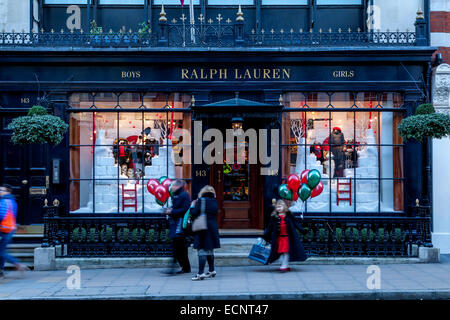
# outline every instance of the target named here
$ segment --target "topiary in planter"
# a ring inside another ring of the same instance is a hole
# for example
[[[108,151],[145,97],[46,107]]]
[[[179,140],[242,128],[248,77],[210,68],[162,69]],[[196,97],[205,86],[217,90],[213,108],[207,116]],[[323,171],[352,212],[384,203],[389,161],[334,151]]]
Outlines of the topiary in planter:
[[[132,242],[136,243],[137,242],[141,242],[145,240],[145,236],[146,234],[144,229],[140,228],[141,229],[136,228],[132,230],[131,238]]]
[[[435,113],[434,108],[431,104],[422,104],[417,109],[416,114],[403,119],[398,127],[399,135],[405,140],[413,139],[421,142],[428,138],[440,139],[450,135],[450,116],[439,113]]]
[[[345,236],[347,241],[358,241],[359,239],[359,231],[358,229],[353,227],[354,228],[348,227],[345,231]]]
[[[372,242],[375,238],[375,234],[372,230],[367,228],[363,228],[361,231],[361,237],[363,242]]]
[[[406,232],[402,231],[402,229],[400,228],[395,228],[392,232],[391,230],[390,236],[393,242],[397,243],[401,243],[401,242],[405,241],[406,237]]]
[[[101,230],[100,234],[100,238],[102,242],[112,242],[112,235],[113,231],[111,227],[106,227],[105,229]]]
[[[87,238],[87,242],[93,243],[97,242],[95,241],[95,237],[96,229],[94,228],[90,228],[89,231]]]
[[[336,228],[335,231],[335,236],[337,241],[341,241],[343,236],[343,233],[342,228]]]
[[[153,229],[149,229],[148,234],[148,242],[153,243],[157,242],[156,236],[155,234],[155,230]]]
[[[121,228],[117,233],[117,237],[120,242],[128,242],[130,238],[130,236],[129,238],[130,233],[128,228]]]
[[[85,228],[81,228],[77,227],[73,229],[72,234],[72,242],[77,242],[82,243],[80,242],[85,242],[87,237],[87,232]]]
[[[46,109],[41,106],[34,106],[29,110],[28,115],[15,118],[8,126],[8,129],[13,130],[12,140],[14,144],[26,145],[27,144],[47,144],[57,145],[62,141],[68,129],[69,125],[67,124],[59,117],[47,114]]]
[[[320,243],[321,242],[326,242],[324,241],[328,240],[328,233],[326,229],[324,228],[319,228],[318,233]]]

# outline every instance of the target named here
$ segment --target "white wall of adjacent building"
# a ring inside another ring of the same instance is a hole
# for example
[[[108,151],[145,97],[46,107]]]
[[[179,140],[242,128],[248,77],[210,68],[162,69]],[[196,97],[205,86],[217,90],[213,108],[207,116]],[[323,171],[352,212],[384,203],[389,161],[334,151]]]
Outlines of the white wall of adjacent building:
[[[423,0],[374,0],[373,5],[374,3],[375,9],[379,8],[379,17],[374,19],[378,21],[379,26],[375,25],[373,29],[379,29],[382,31],[390,30],[391,31],[396,31],[397,29],[401,31],[414,31],[415,27],[414,25],[419,5],[423,8]],[[374,13],[376,18],[376,10]]]
[[[13,30],[16,32],[20,32],[24,29],[28,33],[30,26],[30,0],[0,0],[0,31],[5,30],[6,32],[10,32]]]

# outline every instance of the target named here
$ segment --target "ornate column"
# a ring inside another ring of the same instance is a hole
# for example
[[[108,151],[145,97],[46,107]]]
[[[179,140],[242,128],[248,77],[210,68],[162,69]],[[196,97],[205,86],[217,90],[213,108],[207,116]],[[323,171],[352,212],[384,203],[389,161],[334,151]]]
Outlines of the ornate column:
[[[448,196],[450,193],[450,186],[447,181],[450,181],[450,172],[449,168],[450,158],[450,138],[445,138],[440,140],[436,139],[433,142],[433,221],[432,240],[433,246],[439,248],[442,254],[450,254],[450,218],[448,204]],[[434,70],[433,79],[433,104],[437,112],[445,113],[450,115],[450,65],[446,64],[441,64]]]

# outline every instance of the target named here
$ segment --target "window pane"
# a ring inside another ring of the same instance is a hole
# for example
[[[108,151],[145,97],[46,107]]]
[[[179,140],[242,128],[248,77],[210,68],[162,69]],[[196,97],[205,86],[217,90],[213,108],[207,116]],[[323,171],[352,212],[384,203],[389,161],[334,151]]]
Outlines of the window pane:
[[[93,127],[94,127],[93,120],[93,113],[89,112],[85,113],[72,113],[70,117],[70,145],[92,145],[94,140],[94,135],[93,137],[94,132]]]
[[[308,4],[308,0],[262,0],[262,5],[306,5]]]
[[[156,5],[161,5],[163,1],[164,3],[164,5],[177,5],[181,6],[181,4],[180,0],[154,0],[153,4],[154,3]],[[189,6],[190,0],[185,0],[184,6]],[[195,5],[199,5],[199,0],[193,0],[193,4]]]
[[[92,165],[93,163],[93,147],[70,147],[70,179],[92,179],[93,169]]]
[[[255,1],[251,0],[208,0],[208,4],[211,5],[240,5],[238,4],[245,5],[253,5]],[[189,1],[187,0],[186,0],[187,2]]]
[[[362,0],[317,0],[317,5],[362,5]]]
[[[87,2],[87,0],[45,0],[45,4],[86,4]]]
[[[100,0],[100,2],[99,3],[104,5],[105,4],[116,4],[120,5],[125,4],[136,4],[143,5],[145,0]]]
[[[93,213],[93,202],[92,181],[88,180],[89,181],[72,181],[70,184],[70,213]]]

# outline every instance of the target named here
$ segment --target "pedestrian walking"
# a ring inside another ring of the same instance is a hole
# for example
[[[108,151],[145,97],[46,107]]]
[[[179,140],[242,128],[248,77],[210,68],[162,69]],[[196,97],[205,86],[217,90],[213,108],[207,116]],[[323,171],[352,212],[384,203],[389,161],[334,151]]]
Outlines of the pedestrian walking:
[[[305,234],[306,231],[301,226],[289,210],[287,204],[282,200],[278,200],[275,206],[275,209],[271,216],[269,224],[264,233],[264,240],[271,243],[271,250],[269,258],[266,264],[269,264],[279,259],[281,260],[280,272],[290,271],[289,262],[296,261],[305,261],[307,257],[305,252],[299,235],[296,231],[296,229]]]
[[[199,269],[197,275],[192,278],[193,281],[202,280],[206,278],[214,278],[216,275],[214,264],[214,249],[220,248],[220,243],[217,219],[218,209],[218,203],[216,199],[216,194],[214,188],[211,186],[207,185],[200,190],[198,197],[198,199],[193,201],[190,212],[194,222],[201,214],[206,214],[206,221],[207,229],[200,231],[194,233],[194,249],[198,250]],[[204,271],[207,262],[208,262],[209,270],[206,274]]]
[[[12,194],[12,188],[8,185],[4,185],[0,187],[0,278],[4,277],[4,269],[5,261],[10,263],[14,265],[18,271],[24,271],[29,270],[28,267],[21,263],[14,257],[7,253],[7,245],[11,242],[14,235],[17,229],[16,221],[17,211],[17,204],[15,198]]]
[[[185,190],[185,183],[183,180],[177,179],[172,184],[170,188],[172,195],[172,208],[166,209],[165,213],[169,215],[169,235],[173,241],[174,259],[174,263],[178,262],[181,269],[176,272],[176,274],[189,273],[191,272],[190,262],[188,256],[188,245],[186,241],[186,236],[182,229],[182,224],[185,213],[190,207],[191,202],[189,195]]]

